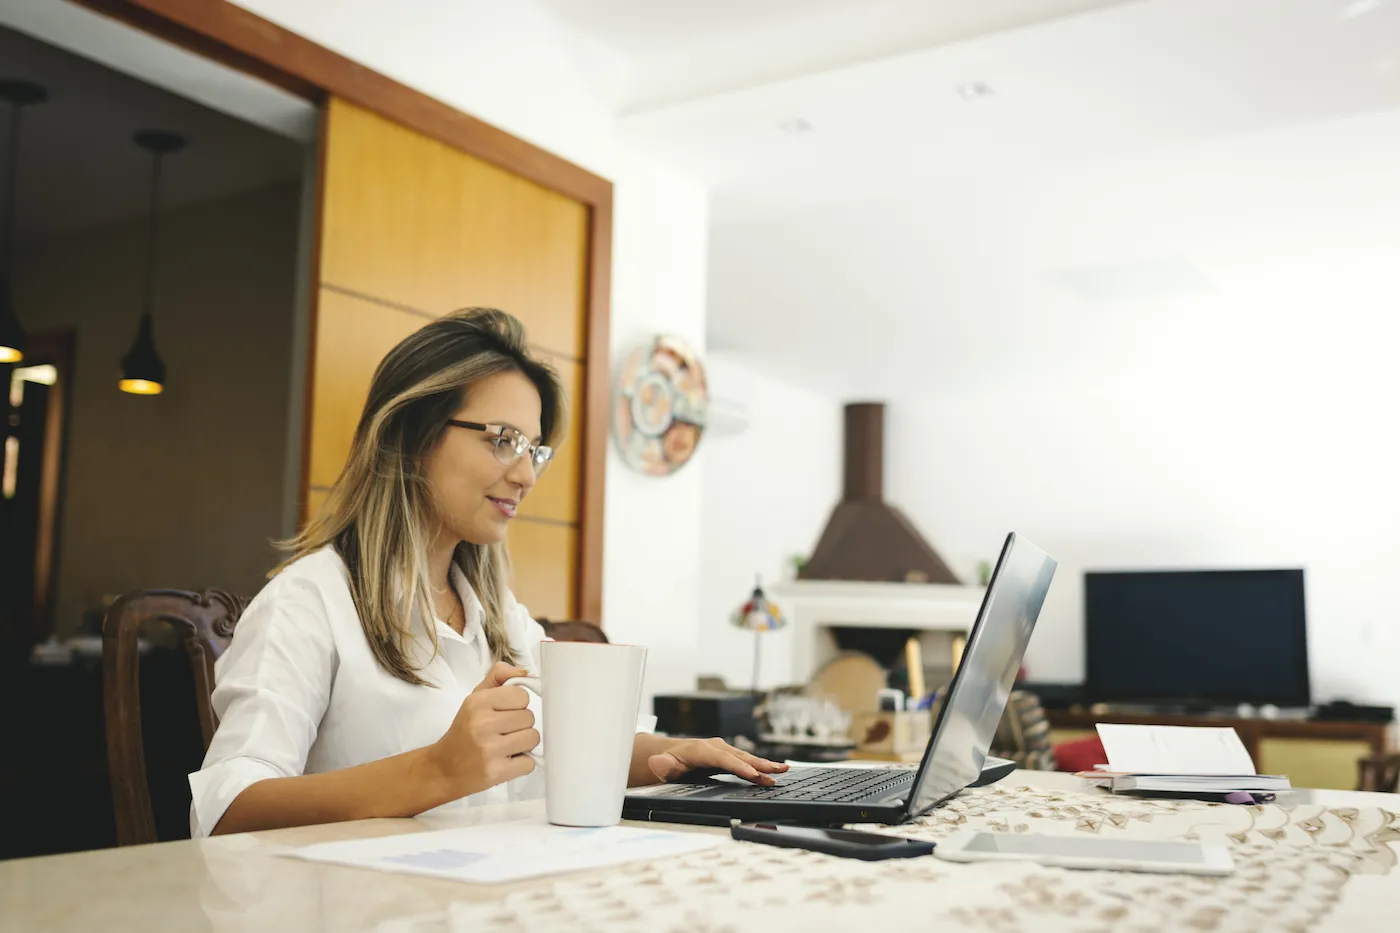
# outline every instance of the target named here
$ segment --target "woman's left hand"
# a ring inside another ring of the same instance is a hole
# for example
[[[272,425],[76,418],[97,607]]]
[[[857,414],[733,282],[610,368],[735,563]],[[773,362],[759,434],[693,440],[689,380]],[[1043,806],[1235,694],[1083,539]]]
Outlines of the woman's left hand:
[[[648,763],[651,770],[662,782],[675,779],[687,771],[698,768],[721,768],[756,784],[771,785],[776,781],[771,775],[788,771],[788,765],[767,760],[750,754],[732,746],[718,738],[679,741],[662,752],[649,756]]]

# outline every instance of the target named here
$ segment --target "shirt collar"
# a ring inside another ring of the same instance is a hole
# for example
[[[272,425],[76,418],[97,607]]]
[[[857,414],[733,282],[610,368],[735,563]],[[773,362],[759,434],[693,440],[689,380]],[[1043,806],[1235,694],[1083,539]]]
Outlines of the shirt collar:
[[[449,581],[456,591],[464,609],[465,616],[463,638],[469,645],[484,635],[484,608],[461,569],[454,561],[449,568]],[[443,626],[451,631],[450,627]]]

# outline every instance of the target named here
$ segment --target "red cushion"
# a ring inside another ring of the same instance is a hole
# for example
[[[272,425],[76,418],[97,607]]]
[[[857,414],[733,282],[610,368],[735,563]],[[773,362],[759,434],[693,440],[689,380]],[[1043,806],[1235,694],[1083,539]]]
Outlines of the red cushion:
[[[1068,772],[1091,770],[1097,765],[1106,763],[1106,754],[1099,737],[1095,735],[1081,739],[1059,743],[1054,746],[1054,753],[1058,770]]]

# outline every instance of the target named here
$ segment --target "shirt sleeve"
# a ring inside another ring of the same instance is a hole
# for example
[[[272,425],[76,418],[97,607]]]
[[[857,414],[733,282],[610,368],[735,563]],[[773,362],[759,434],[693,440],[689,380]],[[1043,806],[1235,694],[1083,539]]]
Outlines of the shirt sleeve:
[[[522,664],[529,669],[532,674],[537,675],[541,674],[541,643],[548,640],[542,626],[531,617],[526,607],[516,601],[513,596],[508,596],[506,610],[509,631],[514,644],[523,648]],[[642,712],[639,708],[636,733],[649,733],[655,730],[657,720],[654,715]]]
[[[212,705],[219,724],[200,770],[188,776],[192,794],[191,833],[196,838],[209,835],[234,799],[249,786],[264,779],[302,775],[328,701],[336,667],[335,646],[322,598],[307,581],[288,581],[285,587],[276,582],[250,606],[238,623],[230,646],[217,663]]]

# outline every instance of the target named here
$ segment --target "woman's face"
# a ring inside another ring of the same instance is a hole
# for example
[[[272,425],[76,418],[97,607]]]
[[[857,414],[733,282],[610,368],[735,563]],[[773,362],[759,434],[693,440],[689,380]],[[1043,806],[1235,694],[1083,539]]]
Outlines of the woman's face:
[[[528,453],[508,466],[498,461],[493,443],[494,434],[449,425],[427,460],[426,472],[443,534],[455,541],[481,545],[502,541],[519,506],[537,479]],[[534,385],[522,373],[512,371],[493,375],[470,387],[468,400],[453,414],[453,419],[516,429],[538,444],[541,432],[541,399]]]

